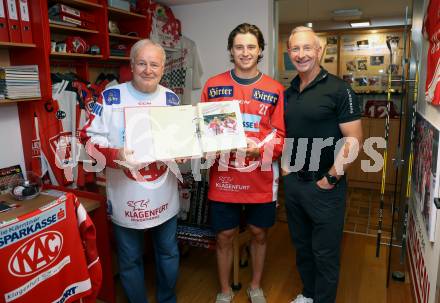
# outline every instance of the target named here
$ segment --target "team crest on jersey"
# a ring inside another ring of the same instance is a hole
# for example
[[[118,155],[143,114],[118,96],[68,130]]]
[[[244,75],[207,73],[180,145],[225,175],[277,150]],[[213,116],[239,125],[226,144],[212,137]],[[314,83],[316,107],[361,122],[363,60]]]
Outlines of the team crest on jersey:
[[[110,89],[103,92],[103,96],[106,104],[108,105],[119,104],[121,103],[120,92],[120,90],[118,89]]]
[[[171,106],[176,106],[180,104],[179,99],[177,95],[172,92],[166,92],[166,105]]]
[[[207,91],[208,93],[208,99],[218,98],[223,97],[232,97],[234,92],[233,86],[217,86],[213,87],[208,87]]]
[[[56,118],[59,120],[61,120],[66,118],[66,113],[64,111],[60,110],[59,109],[56,113]]]
[[[258,89],[253,89],[252,95],[252,99],[265,103],[273,105],[277,105],[276,104],[279,98],[279,95],[274,93],[273,93]]]
[[[243,113],[242,115],[243,121],[243,126],[245,131],[252,132],[259,132],[260,128],[260,124],[261,116],[257,115]]]
[[[95,103],[92,109],[92,113],[97,116],[101,116],[102,114],[102,105],[98,103]]]

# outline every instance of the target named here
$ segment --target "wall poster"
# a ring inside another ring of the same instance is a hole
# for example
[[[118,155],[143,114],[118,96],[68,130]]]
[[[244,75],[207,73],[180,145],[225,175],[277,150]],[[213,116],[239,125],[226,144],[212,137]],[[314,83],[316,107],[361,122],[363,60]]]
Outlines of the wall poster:
[[[429,239],[429,241],[434,242],[435,236],[435,228],[437,209],[434,203],[434,198],[439,196],[439,174],[440,170],[438,158],[439,158],[439,130],[437,129],[421,115],[418,112],[416,119],[416,123],[414,147],[414,161],[412,175],[412,189],[417,205],[414,207],[419,210],[422,215]]]

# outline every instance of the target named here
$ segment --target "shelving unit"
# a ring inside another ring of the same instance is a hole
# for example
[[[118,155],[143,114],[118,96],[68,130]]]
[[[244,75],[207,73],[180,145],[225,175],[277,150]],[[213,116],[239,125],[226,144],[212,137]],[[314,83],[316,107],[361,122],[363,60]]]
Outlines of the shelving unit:
[[[64,32],[68,31],[82,33],[98,34],[100,32],[96,30],[91,30],[77,27],[73,27],[60,25],[56,24],[50,24],[49,26],[52,32]]]
[[[110,46],[114,44],[125,44],[128,49],[137,41],[148,37],[150,30],[149,19],[146,14],[127,12],[116,8],[108,7],[107,0],[28,0],[33,40],[31,44],[0,42],[0,49],[9,49],[10,65],[38,65],[41,94],[41,98],[34,98],[15,100],[0,100],[0,105],[16,104],[19,114],[23,148],[26,167],[31,167],[32,153],[32,135],[29,131],[32,127],[34,120],[34,113],[36,108],[41,108],[52,99],[52,92],[51,71],[55,66],[74,71],[82,79],[93,82],[92,76],[96,76],[96,69],[105,68],[111,65],[117,69],[129,62],[129,57],[110,56]],[[48,11],[51,6],[58,3],[67,5],[94,15],[96,28],[88,28],[72,27],[58,24],[50,23]],[[101,50],[99,55],[68,53],[51,53],[51,41],[62,42],[69,36],[77,36],[83,38],[90,46],[95,45]],[[102,289],[98,296],[101,301],[115,303],[115,298],[114,288],[108,286],[112,283],[111,273],[104,272],[106,287]],[[109,20],[116,22],[120,30],[120,34],[109,33],[108,28]],[[142,12],[149,5],[149,0],[141,0]],[[106,61],[111,61],[107,65]],[[128,35],[128,33],[137,33]]]
[[[23,43],[5,42],[0,42],[0,48],[35,48],[36,46],[36,44]]]
[[[146,16],[144,15],[139,14],[131,12],[116,8],[108,6],[107,9],[109,16],[109,17],[121,19],[133,18],[133,17],[142,19],[146,19]]]
[[[109,33],[109,37],[121,40],[136,41],[138,41],[142,39],[141,37],[126,35],[117,34]]]
[[[12,104],[21,102],[38,101],[42,98],[27,98],[25,99],[0,99],[0,105]]]
[[[125,57],[115,56],[109,56],[108,60],[109,59],[110,60],[114,60],[129,61],[130,59],[130,57],[127,57],[123,56]]]
[[[53,57],[72,58],[90,58],[101,59],[104,57],[101,55],[81,54],[79,53],[71,53],[53,52],[55,53],[50,53],[50,56]]]
[[[50,0],[49,3],[59,3],[74,6],[80,8],[88,8],[92,7],[97,8],[103,8],[103,5],[101,4],[88,1],[84,0]]]

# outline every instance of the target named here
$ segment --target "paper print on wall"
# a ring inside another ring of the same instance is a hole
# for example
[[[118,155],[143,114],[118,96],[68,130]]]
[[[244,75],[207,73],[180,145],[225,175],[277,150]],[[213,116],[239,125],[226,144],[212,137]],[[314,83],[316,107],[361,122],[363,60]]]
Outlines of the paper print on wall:
[[[414,147],[414,161],[412,177],[412,189],[418,205],[414,207],[421,212],[424,222],[430,242],[434,242],[435,232],[436,214],[437,210],[434,201],[439,189],[439,163],[438,159],[439,147],[439,130],[437,129],[421,115],[417,113],[416,122],[416,129]]]

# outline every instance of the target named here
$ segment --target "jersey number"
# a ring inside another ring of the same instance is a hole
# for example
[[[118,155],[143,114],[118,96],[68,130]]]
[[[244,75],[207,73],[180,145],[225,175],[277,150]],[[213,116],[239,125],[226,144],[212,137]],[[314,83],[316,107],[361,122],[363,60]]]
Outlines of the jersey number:
[[[262,115],[266,115],[268,107],[269,107],[268,105],[260,104],[259,114]]]

